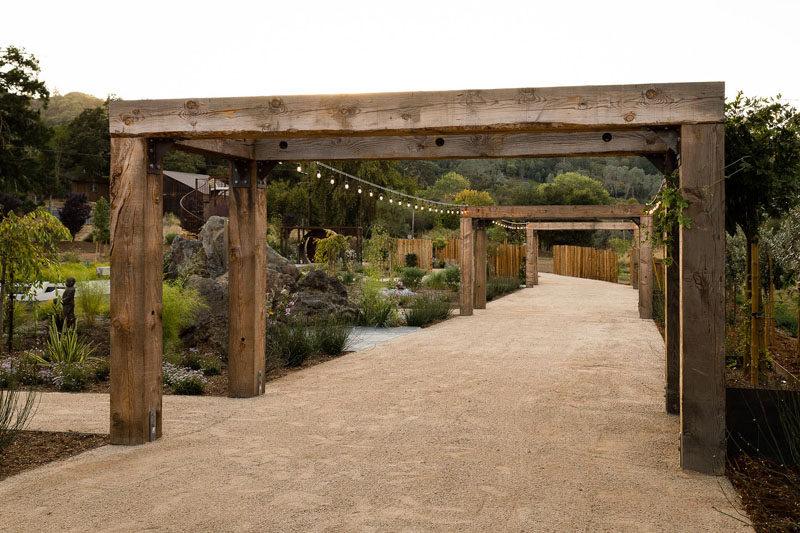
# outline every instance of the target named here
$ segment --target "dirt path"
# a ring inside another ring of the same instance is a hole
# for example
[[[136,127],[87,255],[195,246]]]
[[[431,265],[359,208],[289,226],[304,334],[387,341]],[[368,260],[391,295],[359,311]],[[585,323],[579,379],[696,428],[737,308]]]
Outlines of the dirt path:
[[[269,384],[266,396],[254,399],[164,397],[165,439],[140,447],[107,446],[0,482],[0,531],[70,530],[369,531],[734,531],[744,526],[722,512],[738,516],[723,493],[736,500],[726,479],[686,473],[679,470],[677,447],[678,419],[663,412],[663,343],[652,322],[637,319],[636,292],[629,287],[542,274],[540,286],[510,295],[479,311],[291,375]],[[44,398],[34,425],[39,429],[107,430],[107,396],[52,394]]]

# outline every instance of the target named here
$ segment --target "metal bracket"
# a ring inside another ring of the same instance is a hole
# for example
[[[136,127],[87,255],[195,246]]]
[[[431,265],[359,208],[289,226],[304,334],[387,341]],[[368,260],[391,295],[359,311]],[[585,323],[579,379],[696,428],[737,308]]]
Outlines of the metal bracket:
[[[157,411],[152,409],[149,413],[149,441],[152,442],[156,440],[157,438],[156,421],[157,423]]]
[[[147,172],[151,174],[162,173],[162,162],[164,154],[174,145],[175,139],[147,138],[147,157],[148,167]]]
[[[248,188],[250,185],[250,168],[249,161],[244,159],[232,159],[232,168],[231,185],[235,188]]]
[[[262,371],[260,369],[258,372],[258,388],[259,394],[263,394],[264,390],[263,377]]]

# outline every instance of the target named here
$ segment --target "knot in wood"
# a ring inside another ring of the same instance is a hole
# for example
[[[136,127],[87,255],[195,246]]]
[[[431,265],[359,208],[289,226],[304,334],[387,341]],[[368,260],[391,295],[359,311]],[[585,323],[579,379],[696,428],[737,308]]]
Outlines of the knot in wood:
[[[360,111],[358,107],[354,105],[344,106],[340,107],[339,111],[342,116],[348,117],[357,115]]]
[[[630,122],[634,120],[636,115],[632,112],[630,112],[625,115],[624,114],[624,119],[626,122]]]
[[[278,98],[272,98],[269,102],[267,109],[268,112],[273,114],[278,113],[286,113],[286,107],[282,99]]]
[[[122,167],[118,166],[115,166],[112,172],[112,177],[115,178],[119,177],[122,173]]]
[[[657,95],[657,94],[656,90],[651,88],[646,91],[645,95],[647,99],[654,99]]]
[[[517,103],[526,102],[531,102],[536,100],[535,89],[533,88],[519,88],[517,96]]]
[[[198,104],[196,101],[192,100],[188,100],[185,105],[186,110],[195,110],[198,108]]]
[[[123,116],[123,123],[127,126],[128,126],[132,125],[133,121],[133,118],[129,116],[125,116],[124,118]]]
[[[134,108],[132,111],[133,116],[134,115],[138,115],[140,114],[140,110],[138,108]]]

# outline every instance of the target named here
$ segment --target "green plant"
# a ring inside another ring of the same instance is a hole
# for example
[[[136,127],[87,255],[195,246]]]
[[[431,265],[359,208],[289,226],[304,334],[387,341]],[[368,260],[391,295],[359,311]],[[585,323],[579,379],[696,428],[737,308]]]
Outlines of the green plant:
[[[680,228],[690,228],[692,220],[684,214],[684,210],[689,206],[689,201],[684,198],[679,183],[679,176],[677,171],[665,176],[665,182],[653,198],[647,205],[645,210],[652,213],[652,233],[645,237],[651,239],[655,247],[665,247],[666,251],[664,262],[665,266],[669,267],[673,264],[673,259],[670,253],[674,241]]]
[[[407,325],[423,327],[437,321],[447,319],[451,314],[450,302],[448,298],[442,295],[434,295],[424,294],[416,297],[411,304],[410,309],[406,316]]]
[[[196,289],[181,286],[175,283],[164,282],[162,296],[162,324],[164,344],[177,342],[180,331],[187,326],[191,324],[198,312],[207,307],[200,294]]]
[[[353,330],[353,326],[334,319],[318,319],[313,324],[311,328],[314,338],[314,345],[317,352],[327,355],[338,355],[346,350]]]
[[[419,286],[420,283],[425,274],[424,270],[414,267],[407,267],[402,269],[400,277],[404,287],[409,289],[413,289]]]
[[[350,285],[355,281],[356,277],[354,273],[355,272],[345,271],[340,275],[340,279],[344,285]]]
[[[499,296],[518,290],[522,282],[519,278],[511,277],[492,277],[487,280],[486,297],[488,302]]]
[[[422,285],[427,288],[440,290],[449,288],[447,282],[446,277],[444,272],[440,271],[441,272],[433,272],[423,279]]]
[[[109,307],[109,303],[106,297],[105,292],[99,282],[95,283],[83,283],[78,286],[77,297],[77,306],[80,313],[87,325],[92,326],[96,323],[98,317]]]
[[[110,217],[110,207],[108,202],[105,197],[101,197],[95,204],[92,222],[94,227],[92,234],[92,238],[94,242],[104,243],[108,243],[110,239],[110,231],[109,227]]]
[[[76,363],[63,362],[54,364],[50,367],[52,384],[64,392],[79,392],[84,390],[89,380],[89,368],[82,363]]]
[[[174,240],[178,235],[178,234],[174,232],[169,232],[171,233],[167,233],[164,237],[164,240],[167,245],[171,245]]]
[[[445,279],[447,286],[453,290],[458,290],[460,283],[460,267],[457,265],[452,265],[447,267],[444,271]]]
[[[24,398],[14,382],[7,384],[5,390],[0,388],[0,456],[6,447],[12,443],[20,431],[23,431],[35,412],[37,394],[33,391],[25,391]]]
[[[91,355],[95,349],[93,343],[86,343],[80,340],[76,328],[66,328],[63,333],[59,332],[56,326],[55,321],[51,321],[48,334],[48,341],[43,355],[33,354],[32,357],[40,364],[46,366],[57,364],[81,364],[95,359]]]
[[[344,258],[344,254],[349,247],[349,242],[346,236],[340,235],[327,229],[327,237],[316,241],[315,262],[324,263],[328,264],[328,272],[332,277],[335,273],[337,263],[340,258]]]
[[[222,364],[221,360],[217,357],[210,354],[206,354],[206,357],[204,357],[202,365],[202,371],[205,376],[218,375],[222,372]]]
[[[95,380],[99,382],[106,381],[109,377],[110,371],[110,367],[108,362],[106,359],[98,358],[91,366],[93,370]]]
[[[405,266],[408,267],[417,267],[418,265],[418,259],[417,254],[413,253],[410,253],[405,255]]]
[[[386,294],[381,294],[379,285],[372,283],[366,283],[358,303],[359,311],[359,325],[366,326],[387,327],[397,315],[397,302],[395,298]]]
[[[167,362],[163,364],[162,371],[164,384],[172,388],[175,394],[184,395],[201,395],[205,390],[206,379],[203,376],[202,372],[177,366],[171,363]]]
[[[776,325],[788,331],[795,337],[798,335],[798,326],[797,303],[786,297],[777,297],[775,303],[775,310],[774,312]]]
[[[315,343],[310,329],[304,321],[296,320],[291,323],[277,322],[267,326],[267,358],[276,358],[281,360],[285,366],[292,367],[300,366],[315,350]]]
[[[212,375],[217,375],[221,373],[222,365],[220,359],[212,354],[206,353],[200,353],[194,348],[183,354],[181,361],[182,366],[186,367],[192,370],[202,370],[203,374],[207,376]]]

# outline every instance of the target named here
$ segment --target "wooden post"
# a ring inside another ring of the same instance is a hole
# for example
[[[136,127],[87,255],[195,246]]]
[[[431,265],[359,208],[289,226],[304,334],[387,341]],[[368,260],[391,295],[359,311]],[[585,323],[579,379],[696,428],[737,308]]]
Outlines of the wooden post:
[[[768,351],[775,340],[775,329],[774,308],[775,292],[773,268],[773,261],[771,251],[768,254],[769,278],[768,310],[767,319],[768,321],[765,330],[767,333],[765,347]]]
[[[526,226],[526,287],[530,288],[535,285],[535,258],[536,252],[534,242],[534,232],[532,223],[528,223]]]
[[[639,286],[639,240],[640,231],[638,226],[634,230],[633,245],[631,249],[630,262],[630,273],[631,285],[633,289],[638,290]]]
[[[750,350],[750,380],[753,387],[757,386],[759,381],[760,340],[759,329],[759,322],[761,302],[761,296],[759,258],[759,248],[758,241],[754,240],[751,245],[751,312],[750,331],[751,335]]]
[[[460,316],[469,316],[473,314],[473,286],[474,278],[473,274],[474,260],[474,246],[473,221],[471,217],[466,216],[462,216],[460,220],[461,251],[460,270]]]
[[[680,388],[681,468],[712,474],[724,474],[726,453],[725,400],[724,372],[725,368],[724,273],[725,248],[724,134],[723,124],[682,124],[680,139],[680,188],[689,205],[683,212],[691,221],[691,227],[680,228]]]
[[[487,267],[487,233],[485,223],[482,221],[477,223],[474,234],[475,238],[474,289],[473,300],[475,309],[486,309]]]
[[[266,190],[258,187],[258,171],[256,161],[235,161],[230,164],[233,173],[235,165],[241,178],[249,177],[249,183],[244,186],[231,185],[229,217],[229,352],[228,357],[229,397],[251,397],[262,393],[265,374],[266,298]]]
[[[652,240],[652,217],[648,216],[642,216],[640,226],[639,265],[639,310],[640,318],[645,319],[652,319],[653,315],[652,299],[653,283],[653,265]]]
[[[679,396],[680,364],[680,273],[679,269],[680,261],[680,233],[678,228],[674,228],[673,240],[669,246],[668,253],[673,259],[672,265],[666,268],[664,305],[665,313],[665,402],[666,412],[672,414],[680,414]]]
[[[538,285],[539,281],[538,268],[539,246],[539,235],[538,231],[533,231],[533,284]]]
[[[160,164],[149,166],[157,157],[154,146],[144,138],[111,138],[111,209],[110,350],[110,439],[112,444],[140,444],[160,438],[162,430],[162,240],[162,178]]]

